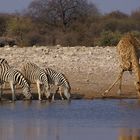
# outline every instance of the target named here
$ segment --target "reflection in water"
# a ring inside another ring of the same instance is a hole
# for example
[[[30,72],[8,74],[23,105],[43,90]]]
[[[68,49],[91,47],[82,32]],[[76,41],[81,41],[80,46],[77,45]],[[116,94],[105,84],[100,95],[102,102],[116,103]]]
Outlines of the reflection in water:
[[[140,109],[140,99],[134,101],[133,100],[128,102],[126,100],[122,100],[121,99],[120,104],[122,107],[126,107],[130,109]]]
[[[96,128],[98,129],[93,128],[89,128],[75,127],[62,126],[59,122],[55,122],[53,125],[53,122],[42,122],[41,120],[37,120],[34,122],[31,121],[27,123],[25,121],[24,124],[18,124],[13,121],[10,121],[2,123],[0,127],[0,139],[5,140],[82,140],[95,138],[98,140],[114,140],[116,136],[115,131],[111,129],[101,128],[102,129]],[[44,123],[45,125],[45,126],[43,125]]]
[[[60,107],[61,108],[69,107],[69,102],[65,101],[57,102],[50,103],[46,101],[37,101],[33,102],[31,101],[15,102],[11,102],[7,101],[9,102],[1,102],[0,105],[0,113],[1,111],[0,118],[0,139],[5,140],[31,140],[40,140],[38,139],[44,140],[48,139],[53,140],[60,140],[60,135],[64,134],[63,133],[63,130],[67,128],[67,126],[62,128],[63,122],[59,122],[59,119],[47,115],[50,115],[47,113],[53,114],[51,113],[55,114],[55,112],[52,112],[54,108],[54,110]]]
[[[120,135],[119,133],[120,137],[119,135],[119,140],[140,140],[140,129],[133,128],[129,129],[131,128],[124,128],[120,129]]]
[[[1,121],[0,130],[0,138],[3,140],[16,140],[14,139],[19,140],[20,139],[31,140],[37,140],[41,138],[41,139],[45,139],[45,136],[47,139],[47,134],[49,130],[49,128],[45,127],[45,130],[41,125],[37,125],[41,122],[37,121],[35,121],[33,125],[32,123],[34,122],[31,123],[31,122],[27,124],[25,121],[24,124],[15,124],[15,122],[13,121],[9,121],[6,123],[7,122],[2,123]],[[55,136],[55,133],[54,134]]]
[[[140,106],[138,100],[122,100],[124,101],[116,100],[93,100],[95,101],[87,100],[81,100],[77,101],[73,101],[70,103],[66,101],[57,101],[50,103],[47,101],[39,102],[41,101],[19,101],[14,103],[6,102],[0,102],[0,139],[3,140],[46,140],[83,140],[87,139],[108,140],[140,140],[140,129],[133,129],[136,128],[140,128]]]

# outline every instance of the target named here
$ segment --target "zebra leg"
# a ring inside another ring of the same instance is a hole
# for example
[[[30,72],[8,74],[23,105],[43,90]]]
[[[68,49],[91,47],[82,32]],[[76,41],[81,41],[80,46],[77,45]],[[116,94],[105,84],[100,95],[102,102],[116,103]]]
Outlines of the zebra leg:
[[[56,100],[54,99],[55,95],[55,94],[54,92],[52,96],[52,101]]]
[[[49,91],[48,86],[47,88],[44,84],[40,84],[41,94],[45,95],[47,99],[49,98],[50,94],[49,92],[48,94],[48,89]]]
[[[45,95],[47,99],[50,97],[50,87],[48,86],[43,85],[45,86]]]
[[[13,82],[10,82],[10,86],[12,91],[12,101],[15,101],[16,100],[15,95],[15,84],[14,86]]]
[[[54,101],[55,99],[55,95],[58,91],[60,89],[57,88],[56,92],[53,92],[52,99],[50,100]]]
[[[50,95],[50,86],[47,82],[43,84],[44,89],[44,93],[47,99],[49,99]]]
[[[59,85],[58,90],[62,101],[63,100],[64,100],[63,96],[62,95],[62,87],[60,86]]]
[[[36,84],[37,84],[38,96],[38,98],[41,102],[41,93],[40,86],[40,82],[38,80]]]
[[[4,85],[0,84],[0,99],[1,101],[3,90],[3,86]]]
[[[53,93],[52,97],[52,101],[56,100],[55,99],[54,96],[55,98],[55,93],[56,95],[59,90],[59,86],[56,91],[56,92]]]
[[[0,80],[0,99],[1,101],[3,90],[3,84],[5,83]]]
[[[45,84],[40,84],[41,95],[42,94],[45,92],[44,85]]]

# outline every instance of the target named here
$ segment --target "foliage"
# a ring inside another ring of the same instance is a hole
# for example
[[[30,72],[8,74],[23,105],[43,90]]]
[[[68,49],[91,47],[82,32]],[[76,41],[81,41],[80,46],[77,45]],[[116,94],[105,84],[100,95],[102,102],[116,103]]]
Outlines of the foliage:
[[[102,46],[116,46],[118,43],[121,37],[121,33],[119,32],[106,31],[102,31],[104,32],[101,32],[100,38],[98,40],[97,45]]]
[[[7,14],[0,14],[0,36],[4,36],[6,32],[7,26],[8,20],[9,22],[10,16]]]
[[[140,40],[140,32],[138,31],[131,31],[130,33],[134,35],[134,36]]]
[[[0,37],[8,37],[16,40],[17,44],[21,46],[45,45],[55,45],[59,44],[65,46],[92,46],[99,45],[104,46],[111,45],[116,45],[122,35],[127,32],[132,32],[136,37],[140,38],[140,9],[137,9],[130,14],[132,15],[128,15],[122,12],[118,11],[113,11],[109,13],[102,15],[94,3],[90,3],[86,0],[37,0],[31,2],[29,6],[25,11],[21,13],[9,14],[0,14]]]
[[[7,34],[10,36],[12,36],[16,38],[19,44],[20,45],[22,46],[27,44],[26,41],[26,37],[30,30],[32,30],[31,26],[32,28],[33,26],[30,19],[26,18],[21,16],[22,17],[16,16],[16,17],[11,19],[8,23],[7,28]]]

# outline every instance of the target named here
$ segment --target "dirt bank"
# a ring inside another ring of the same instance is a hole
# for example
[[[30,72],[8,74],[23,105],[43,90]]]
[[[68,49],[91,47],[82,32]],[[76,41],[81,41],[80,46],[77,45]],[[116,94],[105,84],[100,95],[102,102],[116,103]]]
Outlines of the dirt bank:
[[[0,48],[0,56],[1,58],[5,58],[9,63],[11,65],[20,70],[21,65],[25,61],[30,61],[35,63],[39,66],[43,68],[48,67],[50,67],[56,70],[65,74],[69,80],[72,88],[72,93],[77,95],[77,98],[79,94],[80,96],[78,97],[90,98],[101,97],[101,93],[114,81],[117,76],[119,72],[119,63],[117,54],[116,49],[115,47],[77,47],[53,47],[41,46],[43,47],[13,48]],[[126,72],[124,75],[125,75],[123,79],[123,95],[120,97],[128,97],[135,98],[136,96],[136,91],[133,84],[134,76]],[[117,85],[116,86],[111,92],[110,96],[116,97]]]

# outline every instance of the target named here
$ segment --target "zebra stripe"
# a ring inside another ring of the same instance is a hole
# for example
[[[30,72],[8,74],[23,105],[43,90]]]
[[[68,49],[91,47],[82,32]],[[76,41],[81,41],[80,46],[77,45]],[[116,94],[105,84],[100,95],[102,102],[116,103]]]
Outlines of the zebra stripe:
[[[29,99],[31,98],[30,87],[26,80],[20,71],[17,70],[12,68],[8,65],[8,62],[7,64],[3,63],[1,63],[0,66],[0,76],[1,84],[3,84],[5,82],[9,82],[12,92],[12,100],[15,100],[15,85],[18,84],[22,87],[24,96],[27,98],[25,99]]]
[[[5,64],[9,65],[6,59],[2,58],[0,58],[0,64]]]
[[[0,58],[0,64],[5,64],[5,69],[9,69],[10,66],[9,65],[6,59],[2,58]],[[0,98],[1,98],[3,87],[5,87],[5,83],[2,82],[2,80],[0,80],[0,93],[1,91]],[[6,68],[6,66],[7,66],[7,67]]]
[[[49,86],[48,82],[48,78],[46,73],[45,70],[42,69],[35,64],[30,62],[28,62],[24,64],[23,65],[21,70],[23,74],[29,82],[31,84],[36,83],[38,91],[38,99],[41,100],[41,92],[40,85],[44,84],[43,85],[45,89],[45,93],[44,91],[46,98],[49,98],[50,94]]]
[[[52,99],[53,101],[54,99],[54,97],[58,90],[61,97],[62,101],[63,100],[62,93],[62,89],[61,88],[65,89],[64,90],[64,94],[69,101],[71,94],[70,92],[71,88],[68,80],[64,74],[57,72],[54,70],[50,68],[46,68],[45,70],[48,75],[49,84],[55,85],[58,86],[58,87],[55,93],[53,94]]]

